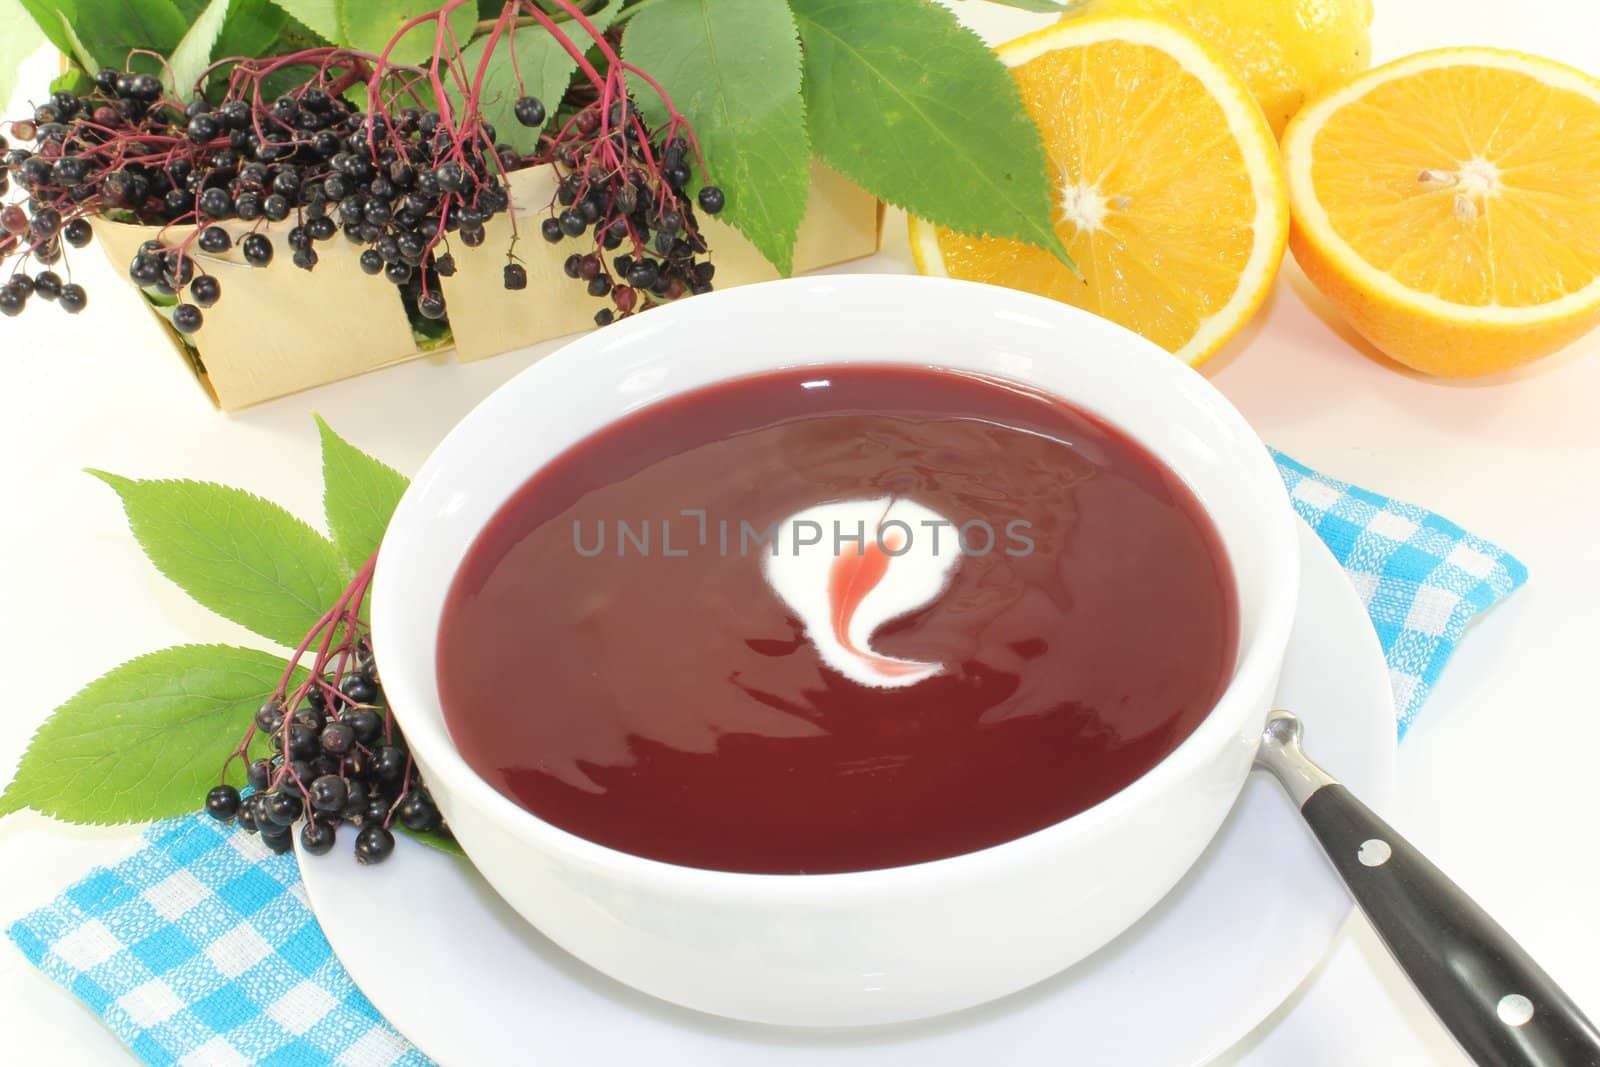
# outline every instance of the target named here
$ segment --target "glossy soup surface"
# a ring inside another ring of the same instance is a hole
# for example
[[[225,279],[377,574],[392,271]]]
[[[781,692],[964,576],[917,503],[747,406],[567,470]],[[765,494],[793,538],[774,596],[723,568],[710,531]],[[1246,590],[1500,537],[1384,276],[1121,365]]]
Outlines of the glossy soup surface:
[[[448,595],[437,653],[446,725],[468,763],[509,798],[558,827],[618,850],[686,866],[763,873],[838,872],[903,865],[977,850],[1038,830],[1098,803],[1148,771],[1192,732],[1226,686],[1235,658],[1238,624],[1232,576],[1215,531],[1188,489],[1144,448],[1088,414],[1006,383],[925,368],[854,366],[787,371],[723,383],[641,410],[574,446],[532,477],[501,509],[466,556]]]

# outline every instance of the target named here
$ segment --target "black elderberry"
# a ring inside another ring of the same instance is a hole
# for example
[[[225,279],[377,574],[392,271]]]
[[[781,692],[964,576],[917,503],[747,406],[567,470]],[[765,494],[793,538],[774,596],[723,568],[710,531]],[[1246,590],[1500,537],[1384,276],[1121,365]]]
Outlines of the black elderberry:
[[[205,217],[218,220],[227,218],[233,211],[233,205],[232,200],[224,189],[214,187],[204,190],[201,194],[199,200],[199,211]]]
[[[301,828],[300,835],[301,848],[309,855],[318,856],[328,853],[334,846],[337,834],[333,824],[320,818],[308,818]]]
[[[453,277],[457,272],[457,264],[452,254],[447,253],[436,258],[434,266],[435,273],[442,277]]]
[[[258,792],[264,791],[269,787],[274,768],[272,762],[267,759],[258,759],[249,764],[247,771],[247,779],[250,786]]]
[[[584,258],[580,255],[575,253],[566,258],[563,264],[563,271],[568,277],[576,279],[580,276],[581,265]]]
[[[545,240],[551,243],[559,243],[565,235],[560,222],[554,218],[547,218],[541,222],[541,234]]]
[[[158,257],[142,253],[132,261],[129,270],[129,274],[133,281],[143,286],[152,285],[161,280],[164,273],[163,261]]]
[[[262,826],[260,833],[262,842],[274,853],[281,855],[290,851],[293,846],[293,836],[292,829],[287,826],[277,826],[269,823]]]
[[[409,281],[414,271],[414,267],[403,261],[391,262],[384,270],[385,276],[392,283],[396,285],[403,285]]]
[[[246,261],[252,266],[261,267],[267,266],[273,260],[274,250],[270,239],[263,234],[251,234],[244,237],[240,243],[241,251]]]
[[[663,174],[668,185],[675,190],[681,189],[690,181],[691,174],[687,165],[682,163],[664,167]]]
[[[59,230],[61,223],[61,214],[54,209],[46,207],[35,210],[31,221],[30,231],[33,237],[38,240],[45,240],[55,235]]]
[[[8,317],[15,317],[23,310],[27,299],[20,289],[8,285],[0,288],[0,313]]]
[[[193,304],[183,303],[176,306],[173,311],[172,321],[175,329],[184,334],[192,334],[199,330],[203,323],[203,315],[200,309]]]
[[[383,723],[381,715],[374,708],[355,708],[344,714],[340,721],[352,729],[356,741],[363,745],[369,745],[381,735]]]
[[[84,160],[74,156],[66,156],[56,160],[52,168],[52,183],[58,186],[67,187],[76,185],[83,181],[87,168]]]
[[[287,789],[280,789],[266,795],[263,811],[269,821],[278,826],[285,827],[289,826],[300,817],[304,809],[303,801],[298,794]]]
[[[53,168],[51,162],[41,156],[28,156],[20,167],[18,177],[24,188],[30,188],[47,184],[53,176]],[[21,124],[14,124],[13,130]]]
[[[369,824],[382,824],[388,820],[391,809],[391,801],[380,793],[371,793],[368,797],[362,817],[363,822]]]
[[[227,231],[217,226],[209,226],[200,233],[197,242],[200,248],[209,254],[218,255],[226,253],[232,247],[232,239]]]
[[[614,315],[611,309],[607,308],[603,308],[595,313],[594,320],[597,326],[606,326],[611,324],[614,319]]]
[[[63,286],[61,278],[53,271],[46,270],[41,272],[33,280],[35,293],[41,298],[47,301],[55,301],[59,296]]]
[[[312,219],[306,224],[306,230],[312,239],[318,241],[325,241],[331,239],[338,231],[337,224],[330,218],[325,216]]]
[[[646,260],[632,265],[627,273],[627,280],[630,286],[637,288],[650,289],[658,282],[659,276],[655,264],[651,261]]]
[[[362,864],[375,864],[383,861],[393,852],[395,841],[393,834],[381,825],[364,825],[357,835],[355,842],[355,851],[358,862]]]
[[[275,732],[282,723],[283,711],[281,702],[275,699],[270,699],[260,706],[255,714],[255,722],[257,727],[263,731],[270,733]]]
[[[258,831],[259,827],[257,816],[258,808],[257,804],[258,796],[252,795],[243,799],[235,819],[235,823],[239,828],[247,833],[254,833]]]
[[[561,232],[568,237],[576,237],[581,235],[585,232],[587,225],[582,215],[571,207],[561,213],[557,220]]]
[[[320,744],[324,752],[337,756],[342,756],[350,751],[355,741],[355,732],[347,722],[335,722],[325,726],[320,737]]]
[[[81,285],[74,283],[70,283],[62,287],[58,300],[61,307],[72,315],[83,311],[87,304],[87,294]]]
[[[426,250],[426,243],[420,234],[413,232],[408,232],[400,235],[397,239],[397,245],[401,259],[414,265],[420,264]]]
[[[316,811],[324,813],[335,814],[342,812],[349,799],[348,787],[345,780],[333,774],[325,774],[313,780],[308,790],[308,794],[312,808]]]
[[[528,281],[526,270],[521,264],[512,263],[506,265],[503,272],[503,284],[505,289],[516,291],[525,289]]]
[[[302,723],[294,722],[288,726],[288,758],[292,760],[306,760],[315,756],[320,747],[316,732]]]
[[[276,222],[286,220],[292,208],[290,200],[282,195],[274,193],[266,197],[262,203],[262,213],[270,221]]]
[[[341,814],[346,821],[351,821],[365,818],[369,797],[369,793],[366,783],[358,779],[346,779],[347,800]]]
[[[292,258],[294,265],[299,268],[308,271],[313,270],[319,261],[319,255],[316,250],[308,246],[294,251]]]
[[[208,114],[200,114],[190,120],[187,132],[190,140],[199,143],[208,142],[218,137],[222,131],[221,124],[218,119]]]
[[[468,247],[479,247],[486,241],[486,230],[480,225],[463,225],[459,232],[462,242]]]
[[[371,773],[378,781],[392,781],[401,777],[406,771],[408,757],[405,750],[395,745],[386,744],[378,747],[374,755],[371,767]]]
[[[725,205],[725,195],[719,187],[714,185],[704,185],[697,195],[697,201],[701,209],[710,214],[714,215],[720,213]]]
[[[359,257],[359,265],[363,272],[369,275],[375,275],[381,273],[384,269],[384,262],[382,256],[374,249],[365,249]]]
[[[221,287],[219,282],[214,276],[203,275],[194,279],[189,288],[189,295],[192,302],[202,308],[208,308],[214,306],[220,298]]]
[[[253,221],[263,216],[263,201],[261,195],[254,191],[246,191],[240,193],[235,200],[235,214],[241,221]]]
[[[195,271],[194,263],[192,258],[175,249],[166,255],[163,262],[163,271],[165,279],[175,288],[181,288],[189,283],[193,278]]]
[[[433,172],[434,177],[438,184],[440,189],[446,192],[459,192],[466,184],[466,174],[460,163],[451,160],[439,165]]]
[[[239,792],[234,786],[223,784],[212,788],[208,793],[205,800],[206,812],[216,819],[225,822],[231,820],[238,814],[241,801]]]
[[[299,708],[293,716],[294,720],[315,732],[321,730],[327,721],[326,709],[313,707],[308,704]]]
[[[442,319],[447,311],[443,296],[436,292],[430,292],[422,295],[417,299],[418,310],[423,317],[432,320]]]
[[[417,832],[425,832],[437,829],[441,821],[438,810],[427,790],[414,786],[402,799],[396,811],[396,816],[405,827]]]
[[[610,292],[612,284],[609,278],[604,275],[600,275],[588,281],[587,291],[591,297],[604,297]]]
[[[131,77],[129,87],[125,95],[131,98],[147,102],[153,102],[161,96],[161,85],[157,78],[150,74],[138,74]]]

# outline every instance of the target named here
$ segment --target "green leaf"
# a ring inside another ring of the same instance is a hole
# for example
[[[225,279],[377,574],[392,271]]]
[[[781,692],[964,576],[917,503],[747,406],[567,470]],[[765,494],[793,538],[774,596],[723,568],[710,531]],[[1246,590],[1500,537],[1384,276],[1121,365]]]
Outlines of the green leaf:
[[[329,42],[289,15],[285,10],[269,0],[231,0],[223,28],[213,52],[214,57],[240,57],[255,58],[287,54]],[[308,76],[312,72],[308,67],[302,76]]]
[[[850,0],[790,0],[806,51],[806,97],[812,142],[821,158],[875,195],[929,220],[966,233],[1021,239],[1071,262],[1053,226],[1052,189],[1040,133],[1025,111],[1013,76],[976,35],[960,26],[951,11],[925,0],[879,0],[869,5]]]
[[[380,56],[405,23],[441,8],[442,0],[275,0],[284,10],[320,36],[332,42]],[[436,25],[428,22],[409,31],[390,53],[389,61],[400,64],[417,64],[435,54]],[[455,35],[457,46],[465,47],[478,20],[475,5],[463,4],[450,13],[447,21]]]
[[[93,80],[75,63],[71,63],[67,69],[50,82],[49,88],[51,93],[62,92],[71,92],[75,94],[82,94],[92,91],[94,87]]]
[[[810,157],[801,92],[801,57],[796,25],[786,5],[745,0],[657,0],[631,20],[624,38],[625,58],[659,82],[680,112],[688,118],[700,144],[708,173],[699,177],[722,186],[728,199],[723,218],[742,232],[784,275],[791,271],[794,245],[805,210],[810,178]],[[631,89],[653,126],[667,120],[666,108],[655,93],[636,79]]]
[[[536,150],[540,130],[522,126],[514,114],[515,101],[524,95],[534,96],[546,105],[547,123],[554,118],[577,64],[553,36],[540,26],[518,26],[509,36],[494,41],[480,90],[479,107],[484,120],[495,126],[500,143],[509,144],[525,156]],[[475,77],[492,38],[484,35],[462,51],[463,66],[469,81]],[[589,18],[603,32],[622,6],[622,0],[612,0]],[[452,81],[446,88],[453,107],[460,113],[466,97]]]
[[[62,16],[62,23],[66,38],[69,44],[68,53],[74,62],[86,69],[98,70],[105,65],[92,55],[80,39],[69,22]]]
[[[344,44],[344,37],[340,15],[343,0],[274,0],[277,6],[325,40],[334,44]]]
[[[202,74],[210,62],[213,50],[225,24],[231,0],[211,0],[176,47],[169,60],[169,69],[165,74],[168,90],[177,98],[187,101],[193,97]]]
[[[15,90],[19,65],[46,41],[46,34],[33,20],[33,15],[16,0],[0,0],[0,25],[7,28],[0,35],[0,113],[4,112]]]
[[[242,490],[204,482],[172,480],[138,481],[90,470],[120,494],[136,539],[156,567],[200,604],[266,638],[294,648],[342,593],[347,575],[332,543],[282,508]]]
[[[76,12],[71,19],[71,28],[101,65],[160,74],[164,73],[162,65],[150,56],[129,57],[134,49],[145,49],[169,57],[188,30],[190,22],[173,0],[74,0]]]
[[[316,420],[321,435],[326,519],[335,545],[345,562],[353,568],[360,568],[378,549],[392,514],[408,484],[408,480],[392,468],[352,446],[336,434],[321,417],[317,415]]]
[[[459,857],[465,857],[465,853],[450,834],[438,831],[419,832],[410,829],[397,821],[392,824],[393,829],[435,850]]]
[[[223,764],[240,743],[256,709],[273,693],[284,671],[286,662],[265,652],[222,645],[185,645],[132,659],[90,684],[53,713],[36,732],[9,787],[0,799],[0,815],[27,807],[70,822],[103,824],[155,820],[197,811],[207,790],[218,782]]]

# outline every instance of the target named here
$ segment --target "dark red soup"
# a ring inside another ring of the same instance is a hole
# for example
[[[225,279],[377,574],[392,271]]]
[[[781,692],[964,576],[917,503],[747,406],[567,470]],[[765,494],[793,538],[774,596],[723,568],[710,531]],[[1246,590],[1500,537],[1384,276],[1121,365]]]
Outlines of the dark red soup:
[[[531,478],[501,509],[466,556],[447,598],[437,653],[446,723],[465,760],[500,791],[543,819],[601,845],[676,864],[739,872],[816,873],[881,868],[949,857],[1013,839],[1083,811],[1139,778],[1191,734],[1225,687],[1236,655],[1237,613],[1231,573],[1214,529],[1189,490],[1141,446],[1085,412],[1003,382],[923,368],[853,366],[779,372],[725,383],[640,410],[573,447]]]

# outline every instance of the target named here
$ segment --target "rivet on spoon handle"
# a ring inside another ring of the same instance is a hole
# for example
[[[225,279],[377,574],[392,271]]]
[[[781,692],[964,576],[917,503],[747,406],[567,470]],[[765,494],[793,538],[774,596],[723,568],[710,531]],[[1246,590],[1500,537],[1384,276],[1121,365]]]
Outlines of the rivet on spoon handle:
[[[1404,971],[1463,1049],[1479,1064],[1500,1067],[1600,1067],[1600,1032],[1537,963],[1480,907],[1410,844],[1300,750],[1301,723],[1292,713],[1276,710],[1267,721],[1255,762],[1273,773],[1288,791],[1354,897]]]

